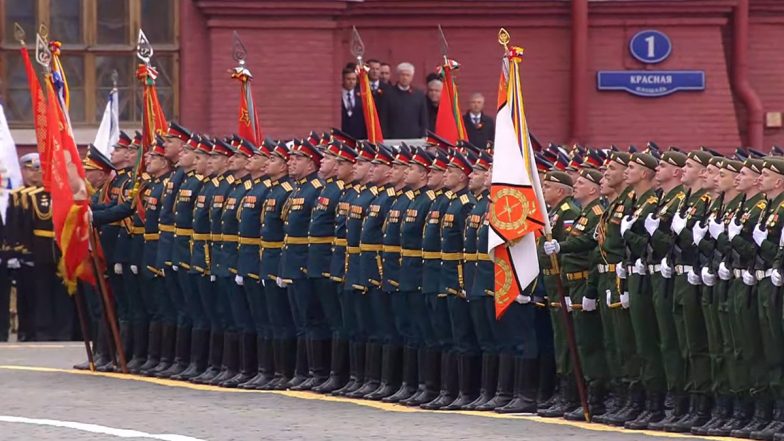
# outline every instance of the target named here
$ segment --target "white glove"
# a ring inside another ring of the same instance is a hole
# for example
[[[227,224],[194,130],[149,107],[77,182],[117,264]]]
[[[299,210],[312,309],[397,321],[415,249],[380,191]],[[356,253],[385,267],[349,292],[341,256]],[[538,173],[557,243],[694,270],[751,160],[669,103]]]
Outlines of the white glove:
[[[718,239],[719,235],[725,231],[725,224],[721,221],[717,221],[715,215],[711,215],[710,219],[708,223],[709,232],[711,236],[714,240]]]
[[[597,302],[596,299],[591,299],[583,296],[582,301],[582,308],[583,312],[586,312],[595,311],[597,306]]]
[[[661,264],[661,273],[662,277],[668,279],[672,277],[673,273],[673,269],[671,265],[669,263],[666,257],[662,259]]]
[[[779,247],[784,247],[784,235],[783,233],[780,237],[779,243]]]
[[[217,279],[215,275],[210,275],[210,282],[215,282]]]
[[[710,269],[707,267],[703,267],[701,273],[701,278],[704,285],[711,287],[715,285],[716,281],[716,275],[710,272]]]
[[[768,237],[768,228],[762,229],[761,224],[757,223],[755,226],[753,233],[753,239],[757,246],[761,246],[762,242]]]
[[[635,261],[634,266],[635,272],[640,275],[644,275],[647,274],[647,269],[640,258],[639,258]]]
[[[520,294],[516,297],[515,301],[520,304],[526,304],[531,302],[531,297]]]
[[[637,217],[636,217],[630,215],[626,216],[622,219],[621,224],[620,230],[621,236],[624,236],[626,232],[630,229],[637,220]]]
[[[122,275],[123,273],[122,264],[120,263],[115,263],[114,266],[114,273],[117,275]]]
[[[239,275],[236,275],[234,281],[235,279],[235,283],[239,286],[243,286],[244,284],[244,280],[243,276]]]
[[[628,309],[630,306],[630,298],[629,293],[630,292],[626,291],[620,295],[620,301],[623,309]]]
[[[136,265],[130,265],[130,269],[131,271],[134,275],[138,275],[138,266]]]
[[[544,242],[543,247],[544,250],[547,255],[557,254],[560,250],[560,246],[557,240],[552,240]]]
[[[171,265],[172,270],[175,272],[179,271],[178,270],[178,266],[176,265]]]
[[[784,284],[784,277],[782,277],[781,271],[778,269],[774,269],[771,274],[771,281],[774,286],[779,287],[783,286]]]
[[[739,223],[738,223],[736,219],[733,219],[729,224],[727,228],[728,236],[730,241],[731,241],[742,231],[743,225]]]
[[[570,297],[568,296],[567,295],[564,299],[567,306],[567,310],[568,312],[572,312],[573,308],[572,307],[572,301]]]
[[[7,264],[7,268],[12,269],[19,269],[21,268],[21,264],[18,258],[12,258],[8,260]]]
[[[689,284],[697,286],[701,284],[701,279],[700,275],[699,275],[692,270],[687,271],[687,280]]]
[[[673,217],[671,223],[671,231],[677,235],[681,235],[680,234],[686,226],[687,222],[686,218],[681,216],[679,212],[676,212]]]
[[[696,247],[703,239],[706,235],[708,231],[708,225],[702,226],[700,222],[696,222],[693,227],[692,230],[693,242]]]
[[[654,217],[653,213],[649,213],[644,222],[644,226],[648,234],[649,234],[651,237],[658,228],[660,224],[660,217]]]
[[[286,288],[286,285],[282,278],[278,277],[276,277],[276,283],[278,287],[282,288]]]
[[[742,277],[743,283],[747,285],[747,286],[751,286],[755,285],[757,281],[755,276],[751,271],[747,270],[743,269],[745,270],[742,270]]]
[[[730,280],[732,276],[732,272],[728,269],[725,263],[726,262],[721,262],[718,269],[718,275],[720,279],[725,281]]]
[[[616,274],[618,278],[622,279],[626,279],[627,277],[627,270],[623,262],[619,262],[616,266]]]

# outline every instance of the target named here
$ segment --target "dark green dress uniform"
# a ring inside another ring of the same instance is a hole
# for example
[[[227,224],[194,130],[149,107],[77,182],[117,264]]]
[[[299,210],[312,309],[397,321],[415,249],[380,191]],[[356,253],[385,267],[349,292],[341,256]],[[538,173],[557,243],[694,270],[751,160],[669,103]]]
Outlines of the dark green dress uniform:
[[[367,293],[355,304],[361,307],[355,310],[360,322],[364,321],[363,327],[368,330],[369,342],[387,345],[393,341],[395,333],[394,320],[390,312],[389,298],[383,294],[382,288],[383,266],[382,258],[383,226],[396,195],[394,188],[386,186],[376,186],[377,195],[370,204],[363,223],[360,241],[360,279],[363,285],[367,287]]]
[[[11,250],[8,255],[9,259],[16,259],[19,263],[19,268],[9,268],[17,293],[17,316],[18,324],[17,341],[30,341],[35,340],[35,326],[34,322],[35,300],[35,270],[30,249],[32,235],[29,228],[31,217],[28,193],[37,188],[28,186],[18,188],[11,191],[6,218],[6,231],[5,244]]]
[[[435,197],[429,211],[422,235],[422,279],[421,284],[423,297],[425,296],[428,308],[428,313],[431,327],[436,344],[441,351],[451,350],[452,342],[451,330],[446,303],[441,303],[439,297],[439,279],[428,275],[440,274],[441,266],[441,222],[445,211],[450,201],[451,191],[434,190]],[[443,294],[444,300],[447,295]]]
[[[353,303],[344,294],[351,291],[344,288],[345,274],[348,262],[347,247],[347,223],[350,213],[350,208],[353,201],[359,194],[360,185],[356,184],[349,184],[343,191],[338,201],[335,218],[335,237],[333,251],[330,261],[329,270],[330,279],[335,283],[336,294],[340,305],[340,314],[341,324],[340,331],[345,338],[352,342],[356,332],[356,323],[353,319]]]

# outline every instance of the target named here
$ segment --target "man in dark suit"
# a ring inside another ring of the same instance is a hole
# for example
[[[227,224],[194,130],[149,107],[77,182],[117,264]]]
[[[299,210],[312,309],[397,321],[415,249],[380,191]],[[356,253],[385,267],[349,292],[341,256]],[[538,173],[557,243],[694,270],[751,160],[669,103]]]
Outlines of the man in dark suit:
[[[376,107],[379,120],[381,125],[382,132],[386,137],[389,132],[389,111],[390,101],[392,97],[393,87],[386,82],[381,80],[381,69],[382,63],[374,58],[367,61],[368,71],[368,76]]]
[[[398,65],[397,70],[398,83],[393,89],[393,98],[390,103],[389,126],[389,133],[384,133],[386,138],[395,139],[408,139],[424,137],[428,126],[428,118],[426,98],[423,92],[412,87],[414,72],[414,65],[405,62]]]
[[[428,122],[428,130],[435,132],[435,126],[443,87],[443,83],[439,75],[435,73],[431,73],[426,77],[427,90],[426,94],[427,98]]]
[[[468,112],[463,115],[463,119],[467,134],[470,142],[475,145],[481,148],[486,148],[488,141],[494,140],[495,130],[494,119],[483,113],[484,101],[483,95],[479,93],[474,93],[471,98]]]
[[[345,66],[342,72],[341,105],[341,130],[356,139],[367,139],[366,129],[361,98],[357,85],[357,75],[352,64]]]

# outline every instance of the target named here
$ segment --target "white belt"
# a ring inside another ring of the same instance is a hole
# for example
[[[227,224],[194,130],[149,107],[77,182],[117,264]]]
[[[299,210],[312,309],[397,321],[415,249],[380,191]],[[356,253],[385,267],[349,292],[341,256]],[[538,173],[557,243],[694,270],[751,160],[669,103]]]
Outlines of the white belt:
[[[775,270],[772,268],[765,270],[757,270],[754,272],[755,278],[759,281],[763,280],[766,278],[770,277],[772,273]]]
[[[648,269],[649,273],[657,273],[661,271],[661,264],[656,264],[654,265],[648,265]]]
[[[640,273],[634,265],[632,265],[627,267],[627,271],[630,275],[631,274],[646,275],[641,273]]]
[[[597,264],[597,269],[600,274],[606,274],[604,273],[614,272],[617,265],[618,264]]]
[[[733,269],[733,276],[736,278],[742,278],[742,269]]]
[[[676,265],[674,269],[675,269],[675,273],[678,275],[682,275],[694,270],[693,266],[689,265]]]

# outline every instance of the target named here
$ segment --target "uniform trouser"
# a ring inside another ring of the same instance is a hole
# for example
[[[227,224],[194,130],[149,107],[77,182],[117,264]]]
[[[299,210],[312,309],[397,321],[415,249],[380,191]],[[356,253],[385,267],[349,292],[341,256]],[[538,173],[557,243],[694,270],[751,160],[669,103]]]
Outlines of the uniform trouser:
[[[343,330],[347,339],[356,342],[364,342],[367,337],[359,332],[359,326],[354,308],[354,301],[355,295],[359,295],[352,289],[346,289],[342,282],[336,283],[336,288],[340,293],[339,297]]]
[[[731,325],[734,355],[736,359],[740,364],[736,393],[750,392],[753,397],[769,392],[768,385],[768,378],[764,353],[762,349],[758,310],[758,300],[756,296],[756,286],[748,287],[739,278],[732,280],[730,287],[730,299],[733,303]]]
[[[711,389],[710,366],[710,359],[706,327],[701,305],[701,286],[692,285],[688,283],[687,276],[683,274],[674,276],[673,307],[673,315],[675,320],[679,343],[683,357],[686,361],[687,372],[686,377],[685,391],[692,393],[705,394],[709,393]]]
[[[325,277],[320,277],[311,279],[314,293],[318,298],[326,319],[329,328],[332,334],[342,339],[346,338],[343,322],[341,307],[341,301],[338,294],[342,294],[342,290],[339,290],[335,282]]]
[[[170,288],[172,284],[171,280],[174,279],[172,270],[169,268],[165,274],[162,273],[158,278],[157,284],[158,286],[157,290],[158,295],[156,301],[158,312],[161,318],[161,322],[168,325],[177,325],[178,316],[178,312],[173,299],[174,295]]]
[[[36,269],[23,262],[20,268],[12,271],[12,276],[14,280],[16,288],[18,328],[18,339],[21,341],[29,341],[35,339],[35,285]]]
[[[36,297],[35,323],[36,339],[40,341],[66,341],[74,338],[76,321],[74,298],[67,294],[66,290],[56,272],[55,264],[44,264],[36,263],[35,289]]]
[[[607,365],[604,352],[602,332],[602,318],[598,309],[590,312],[576,311],[572,312],[576,340],[581,361],[583,373],[587,383],[605,382],[609,379]],[[589,292],[595,289],[595,285],[589,285],[586,280],[568,281],[569,296],[574,304],[581,304],[585,296],[596,297],[596,292]]]
[[[395,318],[391,306],[390,294],[382,291],[380,287],[371,287],[366,295],[371,311],[372,320],[374,321],[373,332],[376,336],[377,341],[382,344],[386,344],[399,343],[399,336],[395,327]]]
[[[128,321],[130,316],[130,311],[128,303],[128,299],[125,293],[125,286],[122,274],[115,274],[113,264],[108,264],[109,277],[108,278],[110,287],[112,292],[112,296],[115,302],[115,307],[118,321]]]
[[[168,300],[164,291],[164,283],[163,278],[146,268],[140,268],[141,274],[141,291],[145,307],[148,313],[148,317],[151,322],[164,322],[168,324],[173,324],[173,322],[166,322],[165,313],[165,302]]]
[[[784,364],[784,348],[782,344],[784,337],[782,314],[781,290],[773,285],[769,278],[765,278],[757,285],[758,311],[762,347],[765,358],[769,385],[775,399],[784,399],[784,384],[782,384],[782,364]]]
[[[627,280],[630,297],[630,316],[635,338],[635,343],[641,363],[641,383],[648,393],[661,393],[666,391],[666,381],[659,341],[659,331],[657,321],[657,316],[654,309],[654,300],[651,290],[650,277],[636,274],[629,274]]]
[[[710,390],[716,394],[725,395],[729,394],[729,390],[727,382],[727,378],[721,334],[721,327],[718,321],[718,306],[719,302],[718,295],[721,290],[720,286],[725,286],[722,281],[717,281],[713,287],[704,285],[700,287],[702,294],[700,300],[703,318],[704,318],[710,362],[710,369],[709,373],[711,380]]]
[[[212,331],[219,332],[223,330],[227,320],[224,311],[220,304],[220,295],[217,283],[212,281],[209,275],[202,273],[191,273],[197,276],[194,279],[195,288],[197,288],[201,306],[207,320],[209,327]]]
[[[604,352],[609,374],[611,378],[618,379],[624,378],[623,371],[623,365],[616,333],[614,328],[613,311],[612,307],[618,308],[616,305],[610,306],[613,301],[613,297],[619,297],[616,293],[615,282],[614,284],[615,273],[612,273],[612,280],[609,274],[596,272],[591,274],[596,276],[597,306],[602,318],[602,332]]]
[[[472,297],[468,303],[471,322],[476,336],[477,342],[482,352],[493,354],[498,354],[498,344],[493,327],[494,323],[490,322],[487,314],[488,304],[494,305],[494,298],[486,295],[478,297]]]
[[[407,302],[407,306],[411,319],[415,346],[420,347],[436,348],[436,342],[435,336],[429,316],[427,298],[420,290],[409,291],[401,292],[401,296],[404,296]]]
[[[508,308],[503,316],[497,322],[499,335],[506,336],[501,340],[499,348],[501,353],[511,355],[525,359],[536,359],[540,355],[534,322],[534,309],[535,307],[533,303],[523,304],[513,302]]]
[[[732,311],[733,306],[729,294],[731,281],[717,280],[712,296],[714,304],[716,326],[714,327],[718,348],[717,357],[715,361],[714,390],[719,394],[732,394],[738,389],[737,382],[740,365],[734,357],[731,323]]]
[[[445,294],[442,296],[436,293],[425,294],[428,307],[428,316],[435,339],[436,347],[443,351],[452,350],[454,344],[453,339],[447,299]]]
[[[638,384],[640,375],[641,364],[636,348],[633,329],[629,310],[622,307],[620,303],[619,280],[614,272],[600,274],[598,285],[605,342],[605,350],[609,352],[606,357],[608,365],[617,364],[617,368],[609,366],[609,372],[615,378],[619,378],[624,384]],[[609,353],[610,346],[614,351],[613,355]],[[607,337],[608,332],[613,335]]]
[[[678,327],[676,320],[674,297],[674,278],[666,279],[662,277],[660,273],[654,273],[649,276],[651,287],[654,310],[658,333],[657,341],[666,380],[667,390],[681,392],[685,390],[686,358],[681,348],[678,336]],[[679,323],[682,323],[682,314],[678,313]]]
[[[265,288],[262,284],[260,280],[249,277],[244,277],[244,281],[243,290],[250,309],[250,313],[255,327],[256,333],[259,338],[269,338],[273,336],[273,331],[269,319],[269,313],[267,305]]]
[[[290,340],[296,338],[296,331],[286,288],[281,288],[273,280],[265,281],[265,291],[270,324],[275,339],[282,340]]]
[[[304,336],[314,340],[326,340],[330,339],[330,331],[328,323],[317,294],[314,290],[313,279],[304,278],[302,279],[295,279],[288,289],[298,336]]]
[[[190,327],[192,323],[191,317],[188,310],[185,297],[184,290],[180,283],[181,278],[180,273],[184,273],[188,271],[182,267],[175,271],[171,267],[167,267],[165,275],[166,288],[172,304],[176,312],[178,327]]]
[[[10,299],[11,279],[9,275],[9,271],[6,267],[4,262],[0,262],[3,265],[0,268],[0,342],[7,341],[9,336],[8,333],[10,326]]]
[[[124,292],[126,299],[128,310],[128,321],[133,324],[140,325],[147,325],[149,318],[149,312],[142,293],[141,274],[134,274],[131,269],[131,264],[125,263],[123,266],[123,280]],[[145,270],[139,265],[135,265],[138,272]]]
[[[469,303],[464,299],[456,295],[450,295],[447,299],[447,303],[454,348],[456,354],[461,355],[478,355],[481,353],[474,329],[472,321]]]
[[[180,267],[178,271],[178,282],[185,302],[185,306],[188,312],[193,329],[204,330],[209,329],[209,321],[203,307],[198,288],[198,279],[203,276],[199,273],[192,273],[185,269]]]
[[[357,335],[361,339],[357,341],[366,341],[372,343],[381,343],[380,335],[374,322],[370,300],[367,291],[363,291],[354,289],[350,294],[353,311],[357,326]]]
[[[236,284],[234,275],[228,276],[218,276],[217,279],[220,289],[220,295],[226,298],[228,305],[224,304],[223,308],[228,307],[231,325],[229,330],[244,333],[255,333],[255,325],[251,315],[249,306],[243,288]]]
[[[566,327],[563,314],[560,308],[549,308],[551,321],[557,373],[563,376],[572,375],[572,368],[567,341]],[[547,297],[550,303],[559,304],[561,297],[558,291],[556,283],[553,279],[549,279],[545,278],[544,284],[547,291]]]
[[[555,348],[553,330],[549,309],[538,306],[536,304],[542,304],[547,296],[547,291],[544,280],[544,276],[540,273],[532,293],[535,304],[534,310],[534,325],[537,341],[537,345],[539,356],[545,356],[554,357],[555,353]],[[486,300],[491,297],[485,296],[483,298]],[[492,306],[494,310],[494,300]]]
[[[404,293],[397,291],[392,292],[384,292],[384,295],[388,296],[389,302],[394,323],[394,328],[400,344],[407,346],[412,346],[415,339],[414,335],[415,331],[411,313],[408,308],[408,300]]]

